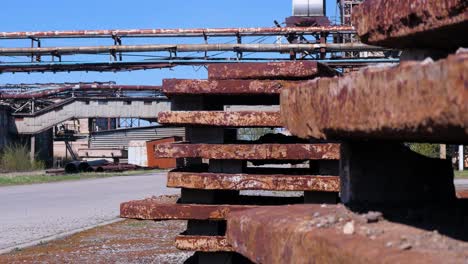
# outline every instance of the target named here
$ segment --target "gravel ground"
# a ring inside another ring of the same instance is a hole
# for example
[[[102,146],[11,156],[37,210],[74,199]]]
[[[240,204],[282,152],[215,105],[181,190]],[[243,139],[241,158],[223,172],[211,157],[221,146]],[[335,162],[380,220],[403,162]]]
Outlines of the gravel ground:
[[[165,221],[161,222],[129,220],[126,220],[121,222],[85,231],[66,238],[7,254],[0,255],[0,263],[39,263],[43,264],[54,263],[136,263],[153,263],[158,264],[171,263],[182,263],[191,256],[194,252],[185,252],[177,250],[173,245],[176,235],[185,230],[186,225],[186,221]]]
[[[82,228],[91,227],[101,223],[117,219],[119,215],[119,206],[121,202],[149,197],[154,195],[177,194],[179,190],[166,188],[166,173],[157,173],[149,175],[122,177],[42,184],[8,187],[0,187],[0,227],[0,250],[43,239],[52,236]]]

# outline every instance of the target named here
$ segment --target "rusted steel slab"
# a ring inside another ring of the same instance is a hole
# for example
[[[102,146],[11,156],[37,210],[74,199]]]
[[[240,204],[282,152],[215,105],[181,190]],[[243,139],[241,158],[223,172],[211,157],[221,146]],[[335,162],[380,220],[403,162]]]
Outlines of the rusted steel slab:
[[[354,11],[353,21],[356,26],[357,32],[363,42],[375,45],[385,46],[395,48],[438,48],[451,49],[468,46],[468,37],[460,32],[468,32],[468,5],[466,0],[447,0],[443,1],[437,0],[416,1],[398,0],[366,0],[358,7]]]
[[[260,190],[283,191],[312,191],[335,192],[339,192],[340,185],[339,177],[335,176],[299,175],[283,175],[279,174],[273,175],[251,174],[235,174],[213,173],[206,173],[184,172],[175,170],[168,173],[168,181],[167,186],[173,188],[201,189],[210,190]]]
[[[459,54],[450,56],[446,59],[435,62],[410,62],[404,63],[397,67],[388,67],[368,68],[341,78],[323,78],[298,85],[284,88],[281,95],[281,111],[283,123],[293,134],[303,138],[327,138],[386,139],[464,143],[468,142],[468,66],[468,52],[460,52]]]
[[[181,204],[164,202],[154,199],[145,199],[147,200],[133,201],[120,204],[120,217],[124,218],[148,220],[224,220],[228,213],[238,211],[255,208],[255,206],[231,205],[210,205],[188,204]]]
[[[458,190],[456,193],[457,197],[460,199],[468,199],[468,190]]]
[[[176,248],[180,250],[188,251],[209,252],[231,252],[232,250],[231,246],[227,242],[226,237],[222,236],[185,236],[181,235],[176,237],[175,244]]]
[[[279,95],[281,88],[287,83],[295,82],[296,81],[273,80],[203,80],[176,79],[165,79],[162,86],[163,92],[166,96],[181,95],[247,95],[258,94]]]
[[[318,77],[329,76],[336,76],[337,72],[325,65],[314,61],[294,61],[290,62],[279,62],[257,63],[248,63],[228,64],[224,63],[209,65],[208,70],[208,75],[210,80],[242,79],[279,79],[288,80],[311,79]]]
[[[295,205],[278,207],[264,207],[240,212],[232,213],[228,216],[227,239],[234,251],[243,255],[256,263],[370,263],[463,263],[468,254],[462,250],[467,246],[464,242],[453,240],[443,246],[440,241],[447,241],[447,237],[405,225],[392,223],[375,217],[374,223],[368,223],[370,218],[354,214],[346,209],[343,205],[322,207],[321,205]],[[430,239],[421,239],[421,237],[434,237]]]
[[[248,160],[334,160],[338,160],[340,156],[340,144],[160,144],[155,147],[155,156],[158,158],[194,158],[217,159]]]
[[[281,116],[279,111],[241,111],[237,112],[217,111],[173,111],[169,112],[160,112],[158,116],[158,123],[169,125],[204,126],[229,127],[281,127]]]

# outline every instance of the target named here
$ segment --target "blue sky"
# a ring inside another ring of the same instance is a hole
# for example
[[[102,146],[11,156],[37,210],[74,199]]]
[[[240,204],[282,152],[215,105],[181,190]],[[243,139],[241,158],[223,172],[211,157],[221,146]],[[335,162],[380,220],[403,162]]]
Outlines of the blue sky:
[[[182,1],[142,0],[127,1],[119,0],[108,1],[98,0],[43,0],[41,1],[3,1],[0,13],[1,24],[0,31],[27,31],[89,29],[120,29],[143,28],[188,28],[211,27],[262,27],[273,26],[273,20],[282,21],[291,14],[292,0],[238,0],[234,1],[216,0],[186,0]],[[111,73],[76,72],[70,73],[32,73],[0,74],[0,83],[66,82],[105,81],[115,81],[122,84],[150,84],[159,85],[164,78],[206,78],[206,71],[202,69],[197,71],[191,67],[179,67],[174,69]],[[60,40],[45,40],[42,46],[55,46],[63,44],[72,45],[85,44],[78,41],[73,42]],[[29,42],[25,40],[19,41],[0,41],[0,46],[29,46]],[[335,0],[327,0],[327,14],[331,17],[335,16],[336,7]],[[88,40],[87,45],[112,45],[111,39],[107,44],[100,40],[94,44]],[[144,44],[149,41],[139,39],[137,43]]]

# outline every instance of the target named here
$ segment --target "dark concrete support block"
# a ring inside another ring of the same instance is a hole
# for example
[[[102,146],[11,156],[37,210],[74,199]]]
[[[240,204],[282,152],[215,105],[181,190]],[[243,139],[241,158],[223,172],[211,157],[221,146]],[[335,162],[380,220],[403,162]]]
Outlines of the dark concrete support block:
[[[198,256],[198,263],[201,264],[216,264],[220,263],[233,264],[233,253],[229,252],[220,252],[208,253],[200,252]]]
[[[239,195],[239,191],[214,190],[206,190],[188,189],[182,188],[181,193],[181,197],[179,202],[183,204],[231,204],[236,201]]]
[[[339,165],[339,160],[311,160],[309,161],[311,172],[311,174],[318,175],[339,175],[339,169],[340,163]]]
[[[187,141],[194,144],[200,143],[209,144],[223,143],[224,135],[224,129],[222,128],[199,127],[198,127],[189,127],[191,128],[186,128],[186,131]]]
[[[246,162],[242,160],[210,160],[209,163],[209,172],[216,173],[242,173],[244,168],[246,164]]]
[[[418,154],[401,144],[378,142],[350,142],[342,144],[341,152],[340,173],[341,183],[341,202],[350,205],[364,205],[385,204],[406,205],[423,202],[447,202],[455,199],[455,190],[453,181],[454,175],[450,161],[430,158]]]
[[[204,101],[202,96],[179,96],[172,99],[171,100],[171,110],[174,111],[188,111],[203,110]]]
[[[252,264],[253,262],[241,255],[233,252],[209,252],[211,253],[203,252],[197,252],[183,264],[220,264],[218,263],[227,264]]]
[[[184,233],[184,235],[195,236],[224,236],[226,231],[226,221],[220,221],[200,220],[189,220],[187,224],[187,229]]]
[[[339,201],[339,196],[337,192],[330,192],[312,191],[314,192],[309,191],[305,191],[304,194],[304,203],[307,204],[337,204]]]

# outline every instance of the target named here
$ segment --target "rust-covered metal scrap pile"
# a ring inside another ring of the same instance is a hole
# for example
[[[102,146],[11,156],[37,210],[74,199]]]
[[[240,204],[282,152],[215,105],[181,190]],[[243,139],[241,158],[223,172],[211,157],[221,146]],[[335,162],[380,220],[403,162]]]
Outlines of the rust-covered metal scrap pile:
[[[464,144],[468,143],[468,53],[459,48],[468,47],[468,4],[463,0],[438,1],[367,0],[355,11],[354,20],[359,34],[365,43],[403,50],[404,58],[411,59],[393,67],[379,66],[340,76],[324,65],[312,62],[218,64],[209,66],[209,80],[164,80],[163,91],[171,99],[173,111],[159,114],[159,123],[187,126],[187,142],[158,145],[154,151],[158,158],[179,158],[179,168],[168,173],[168,187],[181,188],[181,197],[176,204],[162,203],[152,199],[121,204],[121,217],[151,220],[188,220],[187,230],[175,240],[176,248],[197,252],[190,261],[198,263],[465,263],[468,259],[468,202],[456,197],[450,160],[429,158],[413,152],[401,143],[410,141]],[[293,135],[269,134],[254,140],[241,140],[238,136],[238,128],[265,128],[286,128]],[[284,191],[303,194],[303,196],[284,195]]]
[[[194,257],[201,263],[221,259],[229,259],[235,263],[247,260],[239,255],[232,253],[233,249],[226,239],[226,217],[230,212],[246,210],[265,205],[302,204],[306,202],[325,203],[337,203],[339,184],[338,174],[339,144],[323,142],[313,142],[281,134],[267,134],[259,138],[249,138],[241,139],[238,135],[238,128],[281,128],[279,108],[279,92],[285,85],[318,77],[333,76],[337,73],[325,66],[314,62],[252,63],[210,65],[208,80],[165,80],[163,84],[164,93],[171,99],[173,111],[161,113],[158,118],[160,123],[187,127],[187,143],[163,144],[155,147],[155,156],[163,158],[171,157],[181,159],[183,166],[168,173],[168,187],[181,188],[181,198],[177,204],[166,204],[156,203],[152,200],[130,202],[122,205],[121,213],[123,217],[157,220],[182,219],[189,220],[186,232],[178,237],[175,243],[178,248],[183,250],[198,251]],[[281,192],[295,192],[293,196]]]

